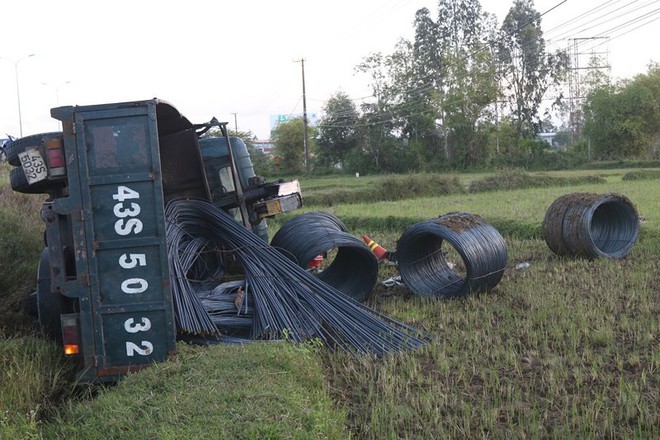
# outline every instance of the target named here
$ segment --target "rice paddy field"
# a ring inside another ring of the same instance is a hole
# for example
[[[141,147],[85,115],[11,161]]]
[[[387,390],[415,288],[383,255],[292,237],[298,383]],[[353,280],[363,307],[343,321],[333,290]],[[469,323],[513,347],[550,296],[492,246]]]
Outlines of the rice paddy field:
[[[3,167],[0,241],[3,245],[0,308],[0,438],[284,438],[363,438],[367,439],[500,438],[660,438],[660,178],[646,169],[640,179],[630,177],[634,169],[617,169],[530,173],[513,170],[475,174],[302,178],[301,183],[305,204],[302,210],[270,221],[271,236],[288,220],[303,212],[325,211],[341,219],[353,235],[367,234],[387,249],[394,250],[404,230],[415,223],[453,212],[478,214],[502,234],[509,253],[506,268],[500,283],[489,291],[456,299],[422,298],[403,286],[386,287],[381,282],[397,275],[397,266],[380,264],[377,285],[365,303],[376,310],[433,335],[432,341],[421,348],[380,357],[345,355],[314,343],[262,342],[239,346],[194,346],[179,342],[175,358],[125,378],[114,386],[86,386],[74,383],[71,365],[60,355],[58,346],[33,329],[20,312],[20,299],[34,288],[41,236],[38,212],[42,197],[17,195],[7,188],[7,167]],[[557,197],[573,192],[618,193],[630,198],[640,215],[639,238],[625,259],[555,256],[543,240],[542,223],[547,209]]]

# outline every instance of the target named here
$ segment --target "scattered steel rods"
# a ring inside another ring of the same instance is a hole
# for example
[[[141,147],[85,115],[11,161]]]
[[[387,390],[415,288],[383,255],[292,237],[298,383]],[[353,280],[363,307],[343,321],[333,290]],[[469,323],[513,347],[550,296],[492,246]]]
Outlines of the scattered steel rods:
[[[313,339],[320,341],[326,346],[356,354],[370,353],[378,355],[418,347],[431,338],[413,328],[366,307],[310,274],[270,246],[223,211],[207,202],[199,200],[180,200],[171,202],[167,207],[168,239],[174,233],[177,237],[190,236],[187,241],[212,243],[208,247],[221,247],[229,251],[240,263],[245,273],[246,290],[244,294],[251,296],[249,305],[253,307],[253,319],[250,337],[254,339],[275,339],[288,338],[298,342]],[[198,306],[208,314],[191,283],[177,282],[175,304]],[[186,275],[178,269],[185,269],[188,265],[172,264],[178,270],[170,276],[175,280]],[[195,318],[203,313],[188,313],[190,318]],[[201,321],[213,320],[208,316]],[[204,326],[190,325],[195,328]]]

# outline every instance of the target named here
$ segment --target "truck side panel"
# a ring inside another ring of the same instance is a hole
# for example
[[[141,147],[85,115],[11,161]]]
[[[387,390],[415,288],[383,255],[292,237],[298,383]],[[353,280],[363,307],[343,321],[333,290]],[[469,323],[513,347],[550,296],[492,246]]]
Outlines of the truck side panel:
[[[68,292],[80,300],[80,324],[85,368],[80,376],[84,380],[114,380],[120,375],[166,359],[175,349],[175,330],[169,279],[164,219],[164,202],[159,153],[156,102],[146,101],[140,105],[130,107],[76,108],[72,111],[75,142],[75,154],[68,155],[69,167],[76,165],[78,177],[69,180],[70,197],[79,197],[81,210],[80,215],[72,215],[76,271],[76,279],[68,282]]]

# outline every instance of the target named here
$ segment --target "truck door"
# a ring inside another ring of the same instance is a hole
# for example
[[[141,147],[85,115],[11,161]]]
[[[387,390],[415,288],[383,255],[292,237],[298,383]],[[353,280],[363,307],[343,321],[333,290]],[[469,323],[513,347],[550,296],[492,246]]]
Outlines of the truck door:
[[[165,231],[163,186],[162,182],[156,109],[158,102],[153,100],[132,103],[79,107],[62,107],[54,110],[52,115],[63,121],[64,131],[68,171],[69,196],[54,201],[53,208],[57,213],[70,216],[76,269],[75,279],[67,279],[61,287],[63,295],[78,299],[79,310],[77,315],[84,368],[80,376],[83,381],[111,381],[126,373],[166,359],[175,349],[175,327],[170,288]]]

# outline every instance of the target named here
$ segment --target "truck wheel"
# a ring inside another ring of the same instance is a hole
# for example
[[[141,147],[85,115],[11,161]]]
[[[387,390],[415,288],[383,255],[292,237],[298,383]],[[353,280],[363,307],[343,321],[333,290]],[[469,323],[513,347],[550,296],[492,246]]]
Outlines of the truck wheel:
[[[62,337],[60,316],[63,308],[61,295],[57,293],[51,292],[50,283],[51,279],[50,274],[50,266],[48,249],[44,248],[39,264],[37,280],[37,301],[38,321],[41,328],[44,333],[60,341]]]
[[[22,303],[23,313],[28,316],[35,318],[38,316],[37,301],[37,291],[31,293],[24,298]]]
[[[29,183],[21,166],[10,169],[10,183],[13,190],[21,193],[32,194],[47,193],[53,184],[47,180],[40,181],[33,184]]]
[[[5,149],[7,160],[12,166],[20,166],[20,161],[19,154],[30,147],[40,147],[44,137],[62,137],[62,132],[48,132],[39,134],[22,137],[6,144]]]

